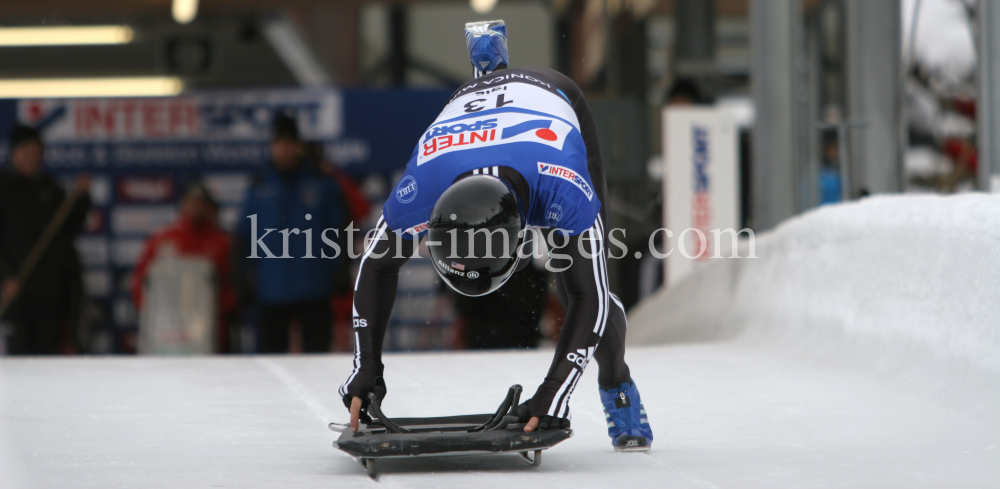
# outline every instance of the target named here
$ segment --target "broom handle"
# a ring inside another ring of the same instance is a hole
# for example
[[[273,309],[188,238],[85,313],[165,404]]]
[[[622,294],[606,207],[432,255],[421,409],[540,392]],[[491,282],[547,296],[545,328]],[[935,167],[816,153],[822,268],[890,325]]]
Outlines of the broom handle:
[[[19,285],[23,285],[66,220],[76,202],[83,193],[79,188],[74,188],[57,209],[55,213],[31,249],[18,271],[15,277]],[[0,318],[14,301],[14,297],[5,296],[0,299]]]

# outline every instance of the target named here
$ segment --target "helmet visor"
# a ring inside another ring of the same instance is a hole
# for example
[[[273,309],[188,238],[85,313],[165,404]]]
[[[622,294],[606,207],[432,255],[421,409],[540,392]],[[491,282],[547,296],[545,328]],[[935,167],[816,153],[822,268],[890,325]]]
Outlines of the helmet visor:
[[[435,268],[444,281],[455,291],[468,296],[480,296],[495,291],[506,282],[516,269],[519,257],[518,251],[523,235],[517,226],[505,226],[492,229],[430,229],[428,236],[430,252]]]

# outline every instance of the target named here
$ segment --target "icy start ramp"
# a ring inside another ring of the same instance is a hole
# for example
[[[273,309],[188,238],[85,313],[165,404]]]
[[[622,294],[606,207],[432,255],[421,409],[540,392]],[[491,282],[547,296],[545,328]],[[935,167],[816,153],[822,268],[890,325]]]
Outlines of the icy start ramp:
[[[895,488],[996,487],[1000,477],[1000,441],[995,421],[985,426],[980,419],[849,371],[822,368],[765,356],[736,344],[638,347],[627,354],[656,436],[650,455],[614,453],[608,438],[596,388],[596,368],[588,369],[572,400],[574,437],[547,451],[544,465],[531,469],[514,455],[472,455],[449,458],[398,459],[381,467],[379,479],[374,482],[356,462],[332,446],[335,435],[325,425],[348,417],[335,391],[352,363],[349,356],[252,357],[173,359],[144,358],[3,360],[0,449],[0,486],[7,488],[328,488],[375,487],[426,488],[449,487],[503,488],[540,487],[588,488],[629,487],[713,488]],[[552,356],[550,351],[522,352],[387,355],[385,359],[389,391],[384,408],[412,416],[436,416],[492,409],[498,392],[515,383],[530,385],[544,375]]]
[[[331,446],[336,434],[327,430],[328,422],[348,420],[336,389],[351,369],[351,356],[13,359],[0,360],[0,488],[349,488],[353,487],[592,488],[1000,488],[1000,225],[1000,198],[981,196],[948,198],[879,198],[815,211],[785,224],[758,241],[758,259],[715,263],[630,314],[628,362],[641,393],[655,437],[650,455],[613,452],[596,388],[596,364],[587,370],[571,401],[574,436],[545,452],[545,464],[531,469],[514,455],[469,455],[457,457],[397,459],[380,467],[378,480],[371,479],[353,459]],[[487,412],[495,407],[497,393],[520,383],[530,395],[549,367],[552,351],[386,355],[386,412],[425,417]]]

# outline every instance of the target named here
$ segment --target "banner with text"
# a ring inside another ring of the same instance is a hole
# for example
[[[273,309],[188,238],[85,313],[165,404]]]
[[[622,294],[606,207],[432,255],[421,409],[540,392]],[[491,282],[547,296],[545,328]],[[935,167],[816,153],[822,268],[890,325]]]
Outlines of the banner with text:
[[[728,229],[738,231],[739,217],[738,163],[737,150],[738,131],[731,114],[726,109],[682,107],[667,107],[663,113],[665,169],[663,182],[664,208],[664,226],[673,234],[667,238],[669,256],[665,261],[665,284],[671,287],[713,256],[729,256],[733,252],[731,239],[718,231]]]

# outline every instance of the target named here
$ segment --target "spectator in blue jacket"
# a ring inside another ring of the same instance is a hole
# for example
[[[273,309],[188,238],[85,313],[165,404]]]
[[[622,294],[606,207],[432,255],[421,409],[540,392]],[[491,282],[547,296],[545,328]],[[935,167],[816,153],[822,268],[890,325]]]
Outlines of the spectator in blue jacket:
[[[306,159],[296,120],[282,113],[275,118],[270,149],[273,164],[262,172],[247,193],[237,234],[237,252],[243,263],[239,273],[243,274],[258,309],[257,332],[257,351],[261,353],[283,353],[288,351],[290,325],[296,319],[301,328],[302,350],[306,352],[327,352],[331,342],[331,294],[348,286],[346,254],[342,245],[348,215],[341,190],[335,179],[321,172],[316,163]]]

